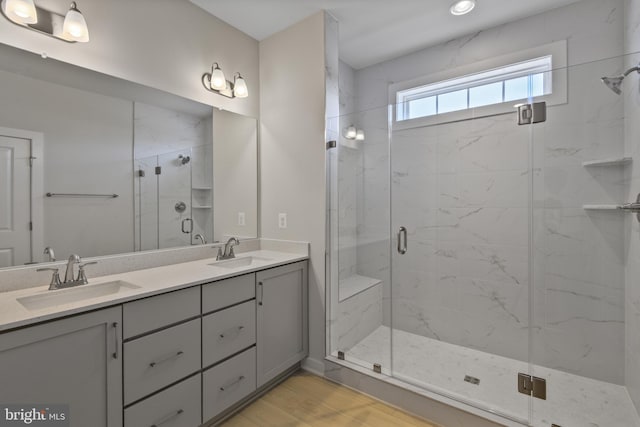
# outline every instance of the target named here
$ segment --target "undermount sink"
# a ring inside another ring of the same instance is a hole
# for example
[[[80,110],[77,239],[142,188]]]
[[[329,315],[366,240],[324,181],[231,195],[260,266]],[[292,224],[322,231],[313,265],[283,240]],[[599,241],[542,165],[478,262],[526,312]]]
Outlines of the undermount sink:
[[[54,307],[59,305],[82,301],[88,299],[117,294],[123,292],[139,288],[140,287],[124,281],[113,281],[92,285],[93,284],[84,285],[80,285],[76,287],[64,289],[48,291],[40,294],[17,298],[17,301],[28,310],[37,310]]]
[[[245,256],[247,257],[242,257],[219,261],[210,264],[208,265],[230,269],[242,267],[246,267],[260,264],[271,261],[273,260],[266,258],[251,256]]]

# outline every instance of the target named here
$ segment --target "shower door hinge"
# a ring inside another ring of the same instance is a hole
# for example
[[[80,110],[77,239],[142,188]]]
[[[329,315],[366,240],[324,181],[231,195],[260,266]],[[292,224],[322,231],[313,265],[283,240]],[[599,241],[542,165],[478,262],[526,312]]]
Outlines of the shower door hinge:
[[[30,158],[29,156],[29,166],[32,167],[33,167],[34,161],[35,160],[38,158],[36,157],[31,156]]]
[[[333,149],[331,148],[336,148],[337,144],[338,143],[334,140],[330,141],[329,140],[326,144],[326,150]]]
[[[158,166],[156,167],[155,168],[155,174],[157,175],[161,175],[162,171],[162,167]]]
[[[520,393],[535,397],[546,401],[546,380],[544,379],[528,375],[523,373],[518,373],[518,390]]]
[[[546,102],[537,102],[539,103],[521,104],[517,106],[518,110],[518,125],[524,125],[537,123],[546,122]]]
[[[29,231],[33,231],[33,222],[29,222]]]

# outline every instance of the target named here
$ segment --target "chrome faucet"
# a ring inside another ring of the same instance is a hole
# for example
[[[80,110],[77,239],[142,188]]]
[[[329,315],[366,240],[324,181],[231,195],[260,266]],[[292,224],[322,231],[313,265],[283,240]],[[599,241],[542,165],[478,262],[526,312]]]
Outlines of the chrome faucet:
[[[79,255],[73,254],[69,257],[68,261],[65,274],[64,281],[65,284],[74,281],[74,265],[80,263],[81,259]]]
[[[46,247],[44,250],[44,255],[47,255],[48,257],[48,261],[51,262],[55,262],[56,260],[54,251],[52,247]]]
[[[233,247],[240,244],[239,240],[235,237],[231,237],[224,246],[224,253],[221,247],[218,248],[218,252],[216,260],[223,260],[228,259],[235,258]]]
[[[72,254],[69,258],[66,269],[64,282],[60,280],[58,268],[43,268],[37,269],[38,272],[43,271],[52,271],[53,273],[52,279],[48,290],[53,290],[71,287],[85,284],[89,284],[84,269],[87,265],[98,264],[95,261],[82,264],[80,264],[81,260],[80,256]],[[77,278],[74,278],[74,265],[79,263],[78,274]]]
[[[207,243],[206,240],[202,234],[199,233],[194,236],[194,240],[200,240],[203,245]]]

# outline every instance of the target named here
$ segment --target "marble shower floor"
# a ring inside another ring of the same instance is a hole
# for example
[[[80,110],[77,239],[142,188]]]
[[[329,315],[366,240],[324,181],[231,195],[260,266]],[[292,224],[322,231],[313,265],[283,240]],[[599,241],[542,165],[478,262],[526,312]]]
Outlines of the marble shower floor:
[[[517,392],[517,372],[530,372],[527,363],[447,343],[402,331],[396,330],[393,337],[393,374],[397,378],[483,409],[487,409],[513,419],[528,420],[530,398]],[[534,365],[531,375],[547,379],[547,400],[533,399],[533,426],[538,427],[550,427],[552,423],[565,427],[640,427],[640,421],[625,387]],[[380,363],[385,374],[391,374],[390,328],[381,326],[371,334],[346,352],[346,361],[368,366],[374,363]],[[480,382],[477,386],[463,381],[466,375],[478,378]]]

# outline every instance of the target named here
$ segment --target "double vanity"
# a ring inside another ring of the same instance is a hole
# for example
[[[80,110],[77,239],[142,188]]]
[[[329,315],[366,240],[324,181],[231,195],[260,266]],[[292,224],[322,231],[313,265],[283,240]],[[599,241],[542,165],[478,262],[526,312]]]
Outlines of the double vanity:
[[[46,286],[0,293],[0,402],[27,405],[68,405],[71,426],[138,427],[191,427],[214,423],[295,369],[308,352],[307,321],[307,254],[261,249],[240,254],[235,258],[219,261],[209,258],[89,279],[89,284],[60,290],[48,290]]]

